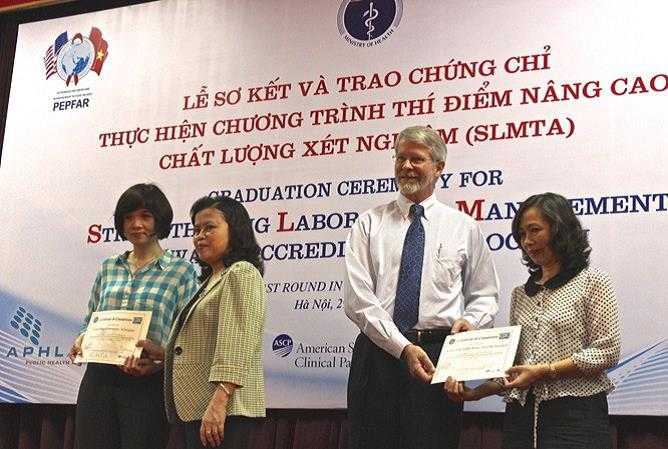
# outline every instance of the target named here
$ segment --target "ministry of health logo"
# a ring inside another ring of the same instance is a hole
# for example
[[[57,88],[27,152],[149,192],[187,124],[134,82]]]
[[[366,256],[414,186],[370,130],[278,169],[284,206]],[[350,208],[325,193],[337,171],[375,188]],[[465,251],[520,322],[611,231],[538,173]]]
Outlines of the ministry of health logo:
[[[390,37],[399,24],[403,13],[403,0],[344,0],[339,7],[337,20],[339,31],[345,40],[350,44],[357,47],[370,47],[380,44]]]
[[[75,87],[81,79],[91,72],[96,72],[99,77],[108,53],[108,42],[102,38],[102,32],[94,26],[87,38],[80,33],[76,33],[70,40],[66,31],[57,36],[53,44],[47,48],[44,58],[45,74],[47,80],[56,73],[64,81],[67,87],[72,83]]]
[[[28,339],[32,344],[38,345],[42,330],[42,325],[41,321],[23,307],[19,306],[10,320],[10,325],[20,333],[24,337]]]

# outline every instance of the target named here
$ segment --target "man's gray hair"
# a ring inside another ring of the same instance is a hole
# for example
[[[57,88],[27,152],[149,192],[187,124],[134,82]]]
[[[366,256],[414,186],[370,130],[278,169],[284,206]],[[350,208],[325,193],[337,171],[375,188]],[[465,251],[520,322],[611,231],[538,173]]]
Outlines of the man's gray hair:
[[[400,132],[397,137],[394,145],[395,153],[401,144],[405,142],[409,142],[426,147],[430,150],[431,156],[434,161],[441,161],[445,162],[447,154],[446,144],[438,133],[431,128],[423,126],[411,126]]]

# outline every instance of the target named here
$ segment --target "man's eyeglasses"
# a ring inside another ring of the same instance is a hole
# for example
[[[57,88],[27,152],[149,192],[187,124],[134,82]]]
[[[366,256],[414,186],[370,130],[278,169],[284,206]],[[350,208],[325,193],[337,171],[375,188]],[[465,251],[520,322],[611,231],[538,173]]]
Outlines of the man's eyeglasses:
[[[407,160],[410,162],[411,166],[418,167],[433,161],[431,158],[416,157],[412,157],[408,158],[404,156],[395,154],[391,156],[393,160],[396,165],[403,166]]]

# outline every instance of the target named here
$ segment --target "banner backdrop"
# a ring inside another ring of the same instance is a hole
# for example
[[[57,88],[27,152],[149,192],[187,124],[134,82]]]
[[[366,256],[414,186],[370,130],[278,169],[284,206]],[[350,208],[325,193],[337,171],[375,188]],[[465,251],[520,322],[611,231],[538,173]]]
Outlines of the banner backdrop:
[[[357,332],[342,312],[343,246],[351,224],[363,210],[397,197],[391,157],[394,135],[407,125],[422,124],[438,129],[450,148],[445,172],[437,186],[438,199],[479,219],[498,269],[503,290],[497,325],[507,325],[510,290],[528,276],[509,228],[519,202],[531,194],[552,190],[567,196],[590,233],[594,264],[610,272],[616,282],[623,322],[623,361],[610,372],[617,386],[609,400],[615,414],[668,414],[668,347],[665,331],[667,277],[664,272],[668,226],[666,93],[668,89],[668,59],[665,50],[667,4],[663,2],[587,1],[560,3],[539,0],[504,2],[374,0],[289,2],[283,1],[162,1],[20,26],[0,173],[0,400],[8,402],[74,402],[83,367],[71,366],[64,357],[81,325],[94,276],[102,259],[129,248],[113,230],[112,212],[120,193],[136,182],[155,182],[165,191],[177,214],[166,248],[187,260],[193,257],[188,210],[195,198],[223,193],[243,201],[251,214],[266,264],[269,305],[264,342],[269,408],[343,408],[352,343]],[[470,410],[500,410],[498,398],[468,405]]]

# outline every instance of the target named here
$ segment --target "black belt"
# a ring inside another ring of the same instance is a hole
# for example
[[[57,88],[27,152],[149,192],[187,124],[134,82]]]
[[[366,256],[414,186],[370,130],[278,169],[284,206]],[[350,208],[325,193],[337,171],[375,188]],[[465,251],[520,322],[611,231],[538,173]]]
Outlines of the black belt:
[[[420,330],[412,329],[405,332],[404,335],[411,343],[415,344],[428,343],[432,343],[436,342],[441,343],[450,334],[451,328],[442,328],[444,329]]]

